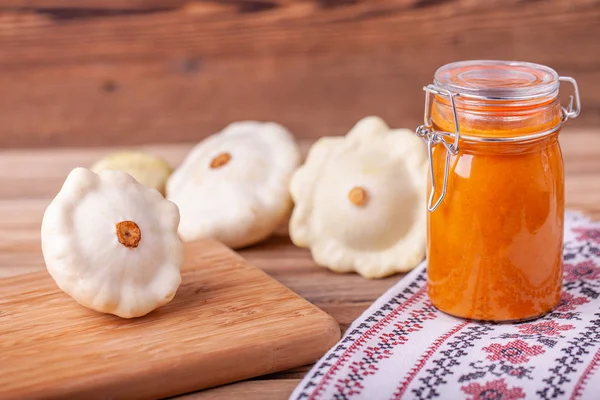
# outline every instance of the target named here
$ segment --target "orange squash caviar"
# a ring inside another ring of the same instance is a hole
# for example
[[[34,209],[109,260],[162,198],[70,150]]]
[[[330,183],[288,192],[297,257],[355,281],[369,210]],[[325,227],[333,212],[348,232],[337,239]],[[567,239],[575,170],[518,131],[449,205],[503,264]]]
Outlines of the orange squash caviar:
[[[562,281],[562,259],[564,204],[564,179],[563,162],[558,137],[565,114],[575,117],[578,111],[562,109],[558,99],[559,77],[552,69],[537,64],[482,61],[471,61],[446,65],[436,73],[425,125],[417,130],[425,140],[430,140],[432,174],[429,179],[435,185],[428,215],[428,294],[431,301],[438,309],[455,316],[469,319],[492,321],[518,321],[536,318],[552,310],[560,301]],[[459,127],[458,141],[454,119],[455,113]],[[454,95],[454,109],[450,99]]]

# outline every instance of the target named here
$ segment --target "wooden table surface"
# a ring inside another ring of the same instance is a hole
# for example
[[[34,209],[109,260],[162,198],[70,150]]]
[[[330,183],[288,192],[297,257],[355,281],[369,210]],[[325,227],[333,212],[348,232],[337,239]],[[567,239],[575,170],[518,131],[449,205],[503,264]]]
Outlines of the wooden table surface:
[[[392,126],[416,126],[422,122],[424,103],[423,85],[431,84],[435,70],[448,62],[473,59],[498,59],[530,61],[550,66],[562,75],[574,77],[579,84],[584,112],[568,126],[599,126],[600,114],[600,0],[466,0],[128,0],[4,0],[0,2],[0,75],[2,122],[1,147],[100,145],[192,141],[222,129],[229,122],[243,119],[276,120],[301,137],[315,137],[347,132],[363,115],[377,114]],[[571,90],[563,84],[560,92]]]
[[[31,252],[32,244],[39,244],[39,231],[42,214],[46,206],[59,189],[68,172],[75,166],[87,166],[115,148],[78,149],[72,148],[47,150],[5,150],[0,153],[0,276],[9,276],[44,269],[43,259],[40,251]],[[344,330],[379,296],[400,279],[401,275],[379,280],[366,280],[354,274],[336,274],[315,265],[307,250],[296,248],[290,241],[284,226],[271,238],[262,244],[240,251],[242,255],[276,279],[333,316]],[[575,130],[566,128],[561,136],[566,172],[566,195],[568,208],[584,211],[596,219],[600,218],[600,130]],[[287,371],[184,396],[187,399],[286,399],[311,366],[306,366]],[[164,157],[175,167],[192,145],[161,145],[143,147]],[[311,143],[301,142],[302,147],[305,151]]]

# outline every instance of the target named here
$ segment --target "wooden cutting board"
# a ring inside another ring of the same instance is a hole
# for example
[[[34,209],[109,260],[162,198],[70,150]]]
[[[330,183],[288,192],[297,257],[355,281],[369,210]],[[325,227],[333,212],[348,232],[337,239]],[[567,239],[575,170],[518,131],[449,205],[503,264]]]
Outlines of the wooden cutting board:
[[[220,243],[206,240],[186,244],[182,283],[172,302],[139,319],[127,320],[86,309],[59,290],[47,272],[36,272],[0,280],[0,399],[53,398],[85,399],[156,398],[184,393],[307,364],[315,361],[340,339],[340,330],[334,319],[271,278]]]

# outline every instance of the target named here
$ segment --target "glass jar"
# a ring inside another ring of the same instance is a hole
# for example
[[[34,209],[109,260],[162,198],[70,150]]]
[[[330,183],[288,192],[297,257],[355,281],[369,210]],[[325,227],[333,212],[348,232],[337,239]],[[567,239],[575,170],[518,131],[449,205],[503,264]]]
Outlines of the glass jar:
[[[532,63],[498,61],[466,61],[445,65],[436,71],[433,84],[426,86],[425,124],[417,128],[417,134],[426,141],[430,159],[427,266],[429,299],[438,309],[454,316],[482,321],[519,321],[533,319],[551,311],[560,301],[562,281],[562,258],[564,207],[564,171],[558,136],[563,122],[579,115],[580,103],[577,83],[570,77],[560,77],[552,68]],[[572,84],[574,93],[567,108],[561,106],[558,95],[561,81]]]

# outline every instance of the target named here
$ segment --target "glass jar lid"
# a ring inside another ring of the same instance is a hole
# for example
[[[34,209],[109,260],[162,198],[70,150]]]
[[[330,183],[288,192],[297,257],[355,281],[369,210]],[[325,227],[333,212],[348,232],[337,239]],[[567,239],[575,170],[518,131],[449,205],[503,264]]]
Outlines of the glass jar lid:
[[[551,68],[534,63],[490,60],[471,60],[447,64],[438,69],[434,76],[434,83],[423,87],[426,93],[424,123],[416,129],[416,134],[426,142],[431,170],[433,170],[432,151],[435,146],[442,145],[446,152],[443,182],[436,182],[431,174],[431,189],[427,207],[430,212],[435,210],[442,201],[448,188],[448,178],[451,155],[458,155],[461,138],[472,142],[505,143],[523,142],[540,138],[557,132],[564,122],[579,115],[581,107],[578,85],[572,77],[560,76]],[[573,91],[567,107],[560,106],[561,118],[555,126],[535,133],[515,136],[497,137],[471,136],[462,134],[457,111],[460,107],[457,103],[466,101],[473,103],[493,103],[497,105],[522,107],[521,101],[535,104],[546,101],[557,101],[559,89],[561,81],[572,85]],[[454,131],[436,130],[432,120],[432,107],[434,98],[443,100],[450,108]],[[436,187],[441,184],[441,192],[435,200]]]
[[[560,84],[557,72],[546,66],[533,63],[511,61],[489,60],[470,60],[447,64],[438,69],[434,76],[434,84],[441,88],[460,95],[479,99],[498,100],[529,100],[548,96],[552,97],[557,96]]]

